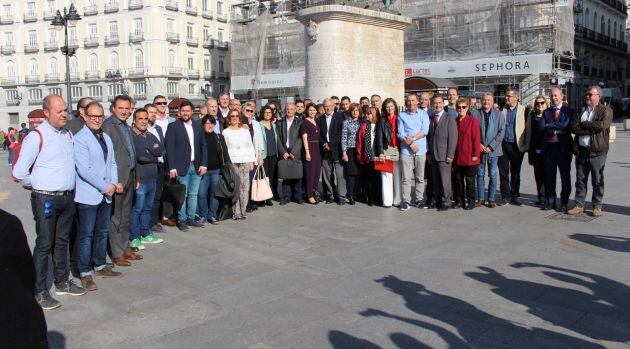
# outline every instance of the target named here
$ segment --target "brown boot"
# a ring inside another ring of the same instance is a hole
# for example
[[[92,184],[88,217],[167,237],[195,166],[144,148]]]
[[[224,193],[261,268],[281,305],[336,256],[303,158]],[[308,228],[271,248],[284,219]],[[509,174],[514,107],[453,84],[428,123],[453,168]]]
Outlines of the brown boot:
[[[488,203],[487,207],[491,208],[495,208],[497,206],[495,202],[493,201],[488,201]]]
[[[484,203],[484,201],[482,200],[477,200],[475,203],[475,207],[481,207]]]
[[[111,267],[106,267],[102,269],[94,272],[95,276],[102,278],[114,277],[118,277],[122,276],[122,273],[114,271],[113,271]]]
[[[602,209],[599,207],[595,207],[593,211],[593,216],[596,217],[601,217],[602,213]]]
[[[89,291],[94,291],[98,289],[96,285],[93,280],[92,276],[84,276],[86,277],[81,277],[81,283],[84,290]]]
[[[130,260],[139,260],[143,259],[143,256],[139,254],[136,254],[132,252],[127,251],[125,252],[124,252],[122,257],[125,259]]]
[[[576,205],[576,206],[572,208],[572,209],[567,212],[569,215],[575,215],[580,214],[584,212],[584,208],[580,206]]]
[[[122,257],[117,257],[113,258],[113,263],[118,266],[131,266],[132,264],[127,260],[121,256]]]

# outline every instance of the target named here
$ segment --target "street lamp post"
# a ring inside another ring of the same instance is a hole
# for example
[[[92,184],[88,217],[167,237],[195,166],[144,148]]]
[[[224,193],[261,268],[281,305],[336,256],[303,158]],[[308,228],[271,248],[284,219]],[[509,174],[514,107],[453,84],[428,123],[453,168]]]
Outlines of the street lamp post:
[[[68,33],[68,27],[76,25],[77,21],[81,20],[81,18],[77,12],[74,4],[71,4],[69,9],[63,8],[63,17],[59,9],[56,13],[56,15],[51,24],[58,30],[64,30],[65,36],[65,46],[61,47],[61,51],[66,57],[66,78],[68,106],[68,115],[70,119],[73,118],[72,111],[72,98],[71,87],[70,64],[70,57],[76,53],[76,49],[69,46]]]

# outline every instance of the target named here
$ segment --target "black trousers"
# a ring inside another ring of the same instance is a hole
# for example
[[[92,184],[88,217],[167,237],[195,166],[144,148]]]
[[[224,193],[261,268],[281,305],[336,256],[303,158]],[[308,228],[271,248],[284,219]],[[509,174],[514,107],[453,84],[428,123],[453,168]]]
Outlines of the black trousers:
[[[452,176],[452,163],[447,163],[444,161],[436,161],[434,159],[432,163],[434,196],[436,207],[451,207],[452,193],[452,186],[451,182]]]
[[[425,166],[424,176],[425,180],[425,191],[424,189],[425,200],[427,204],[432,204],[434,203],[433,186],[433,175],[431,166],[432,166],[430,161],[426,159]]]
[[[66,282],[69,276],[69,237],[72,227],[75,214],[75,210],[74,195],[54,196],[31,192],[31,205],[36,224],[36,239],[33,254],[36,275],[35,286],[35,292],[37,293],[48,290],[47,279],[49,269],[48,260],[52,253],[54,283],[56,284]]]
[[[471,166],[454,166],[455,182],[455,192],[454,196],[456,201],[462,204],[462,205],[466,203],[466,199],[468,200],[468,204],[474,204],[476,196],[476,177],[478,165]]]
[[[545,157],[541,154],[530,153],[529,154],[529,163],[533,166],[534,172],[535,181],[537,190],[537,197],[538,201],[543,202],[546,200],[545,187]]]
[[[166,163],[158,163],[158,174],[156,180],[156,190],[151,211],[150,226],[151,227],[156,224],[161,222],[161,220],[163,209],[162,196],[165,177]],[[171,207],[170,203],[166,203]]]
[[[265,169],[266,174],[269,178],[271,188],[273,195],[276,199],[280,197],[278,193],[278,185],[277,164],[278,160],[277,156],[268,156],[264,160],[263,165],[264,171]]]
[[[361,177],[361,181],[362,191],[366,197],[366,202],[369,203],[378,204],[382,202],[381,197],[381,178],[380,171],[374,170],[374,163],[370,162],[369,164],[364,165]]]
[[[559,143],[549,143],[544,155],[545,159],[545,188],[547,200],[550,205],[555,205],[557,197],[556,192],[556,178],[558,172],[560,173],[561,181],[561,193],[560,204],[566,206],[568,203],[572,188],[571,183],[570,168],[572,160],[572,153],[568,152],[563,153]]]
[[[516,142],[512,143],[504,142],[502,144],[503,155],[499,158],[498,162],[500,182],[500,189],[503,200],[507,200],[512,198],[516,198],[520,196],[520,176],[521,168],[524,156],[524,153],[519,150]]]

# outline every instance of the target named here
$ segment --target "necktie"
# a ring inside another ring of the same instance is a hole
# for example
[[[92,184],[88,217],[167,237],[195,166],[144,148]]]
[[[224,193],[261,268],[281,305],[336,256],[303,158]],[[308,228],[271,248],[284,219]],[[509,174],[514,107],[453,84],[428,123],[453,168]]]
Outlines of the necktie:
[[[558,119],[559,115],[559,109],[555,109],[554,116],[554,121],[555,123]]]

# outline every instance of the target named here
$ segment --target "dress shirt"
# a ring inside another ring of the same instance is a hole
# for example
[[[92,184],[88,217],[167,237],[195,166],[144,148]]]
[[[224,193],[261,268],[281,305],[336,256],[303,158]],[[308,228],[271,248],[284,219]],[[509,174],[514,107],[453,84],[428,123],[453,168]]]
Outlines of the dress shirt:
[[[290,120],[287,117],[286,122],[287,126],[286,131],[286,147],[289,148],[290,148],[290,129],[292,124],[295,119],[296,118],[294,118]]]
[[[189,122],[183,122],[185,129],[187,133],[191,151],[191,157],[190,161],[193,162],[195,159],[195,150],[194,133],[193,129],[192,120],[187,121]]]
[[[517,110],[518,106],[512,107],[507,107],[506,123],[504,139],[505,142],[512,143],[516,142],[516,135],[515,131],[516,119]]]
[[[329,114],[325,114],[326,128],[326,138],[329,142],[329,131],[333,115],[334,114],[327,115]]]
[[[160,119],[159,114],[156,118],[155,123],[156,124],[160,126],[164,134],[163,135],[164,137],[166,133],[169,125],[170,124],[169,120],[168,115],[165,115],[164,119]],[[157,136],[155,133],[154,136],[155,134],[157,138]],[[158,139],[160,139],[159,136]]]
[[[97,140],[103,151],[104,160],[106,161],[107,159],[108,152],[107,145],[103,137],[103,133],[100,129],[96,131],[90,129]]]
[[[592,109],[587,107],[581,117],[581,122],[589,122],[593,120],[594,114],[594,108]],[[591,136],[589,135],[582,135],[580,136],[579,137],[579,145],[583,147],[588,147],[590,146],[590,142]]]
[[[401,149],[401,153],[411,156],[423,156],[427,151],[426,135],[428,135],[430,121],[427,113],[420,109],[413,113],[408,109],[400,113],[397,120],[397,135],[400,141]],[[410,147],[403,140],[404,136],[412,138],[421,131],[424,131],[425,137],[417,139],[412,143],[420,149],[417,153],[413,153]]]
[[[148,131],[152,134],[162,143],[163,143],[165,134],[160,136],[160,134],[154,124],[153,126],[149,126]],[[158,157],[158,163],[164,163],[164,160],[162,156]],[[156,120],[156,125],[157,123],[157,118]],[[162,126],[160,125],[159,125],[160,127]],[[161,129],[164,130],[164,128]]]
[[[24,139],[18,161],[13,169],[13,175],[23,186],[45,191],[67,191],[75,189],[75,165],[72,133],[65,129],[57,130],[45,120],[38,128],[43,140],[41,152],[39,150],[40,138],[37,132],[30,132]]]

